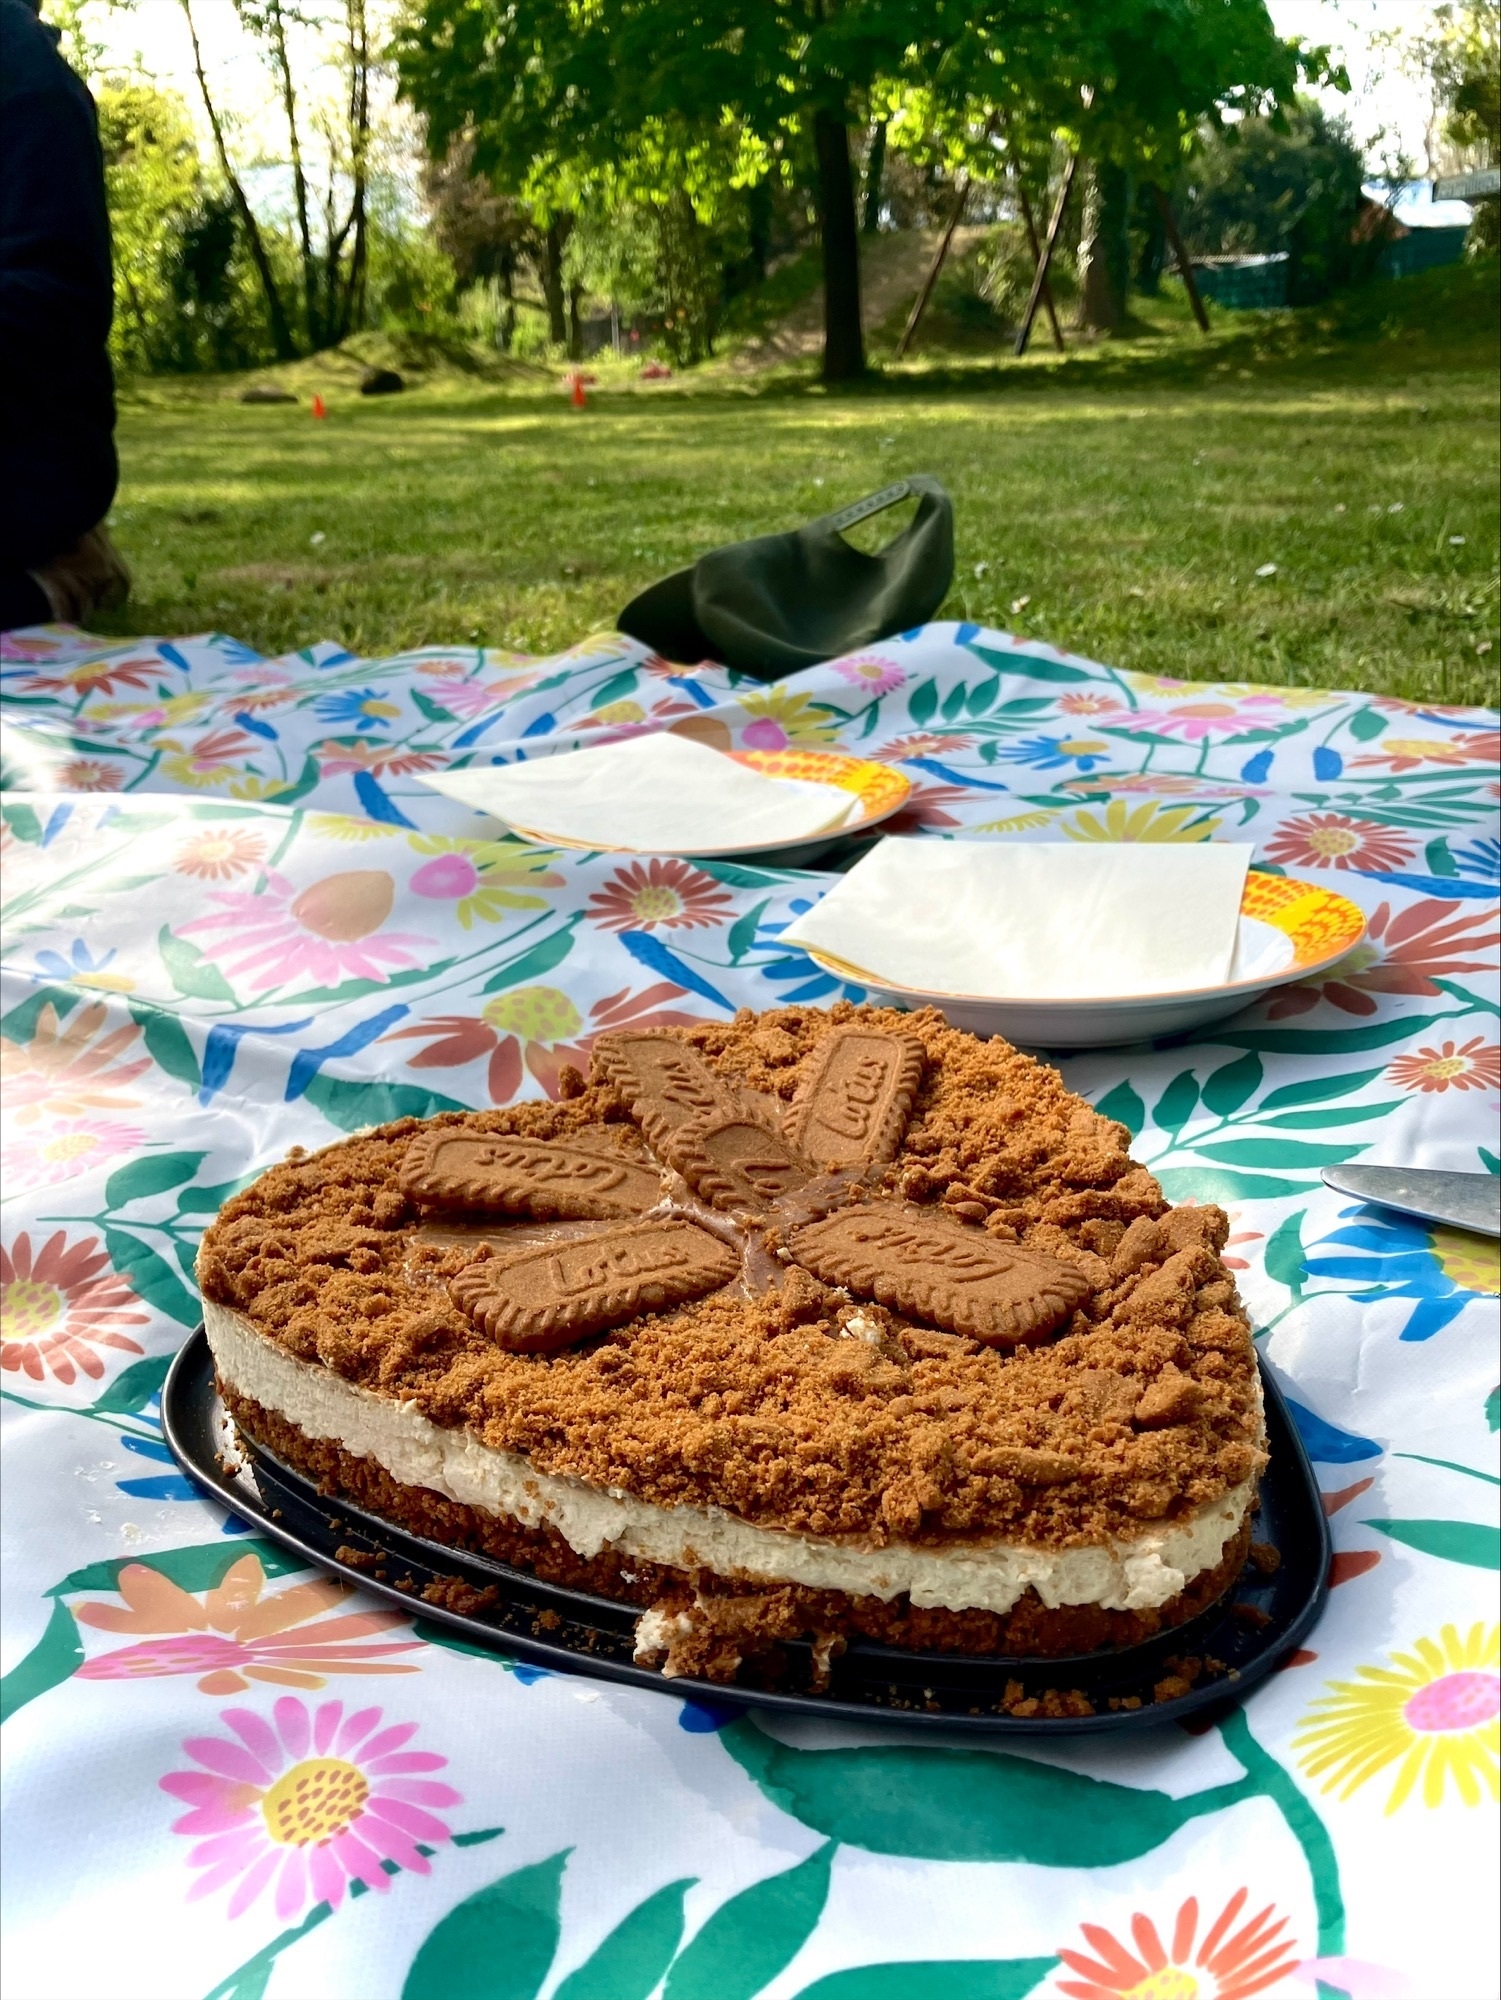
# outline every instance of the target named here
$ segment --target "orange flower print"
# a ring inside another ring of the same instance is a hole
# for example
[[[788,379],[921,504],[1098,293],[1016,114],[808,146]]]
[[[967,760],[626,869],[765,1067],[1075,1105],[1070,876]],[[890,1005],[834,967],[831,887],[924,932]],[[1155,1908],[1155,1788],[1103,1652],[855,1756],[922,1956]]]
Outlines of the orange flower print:
[[[162,671],[161,663],[151,658],[122,661],[105,658],[88,660],[60,670],[35,676],[27,684],[27,692],[53,692],[87,697],[97,692],[113,693],[120,688],[146,689],[153,686]]]
[[[1501,756],[1501,731],[1461,732],[1443,739],[1412,739],[1386,738],[1376,750],[1352,760],[1352,766],[1380,766],[1398,775],[1417,769],[1425,763],[1453,769],[1471,763],[1496,763]]]
[[[70,1245],[60,1229],[35,1253],[28,1233],[19,1234],[9,1251],[0,1247],[0,1369],[21,1372],[37,1383],[49,1373],[62,1384],[73,1384],[79,1371],[96,1382],[105,1374],[101,1347],[139,1355],[144,1349],[121,1328],[148,1324],[149,1314],[131,1309],[142,1303],[126,1281],[113,1271],[97,1237],[90,1236]]]
[[[595,1002],[586,1027],[571,999],[559,989],[540,986],[521,988],[492,997],[478,1017],[454,1016],[429,1017],[390,1032],[383,1041],[422,1040],[428,1045],[406,1060],[412,1068],[458,1067],[487,1057],[487,1087],[494,1103],[508,1103],[518,1094],[528,1071],[551,1099],[560,1096],[562,1070],[568,1066],[587,1074],[593,1042],[602,1034],[625,1027],[656,1028],[692,1024],[698,1017],[661,1004],[684,997],[684,988],[662,981],[634,994],[627,988]]]
[[[1501,1087],[1501,1044],[1485,1044],[1483,1036],[1477,1035],[1459,1047],[1447,1039],[1439,1049],[1423,1047],[1416,1052],[1398,1057],[1388,1066],[1387,1074],[1391,1081],[1406,1089],[1433,1092]]]
[[[124,771],[118,766],[109,765],[95,759],[77,758],[64,764],[57,775],[60,789],[67,791],[84,792],[120,790],[124,784]]]
[[[1289,821],[1266,840],[1265,858],[1288,866],[1351,869],[1384,872],[1406,868],[1415,857],[1412,839],[1376,822],[1357,819],[1338,813],[1312,813]]]
[[[1177,1912],[1170,1945],[1165,1945],[1153,1921],[1138,1911],[1130,1924],[1134,1953],[1102,1926],[1085,1924],[1080,1928],[1095,1957],[1073,1950],[1060,1950],[1059,1958],[1079,1978],[1059,1981],[1057,1990],[1075,2000],[1244,2000],[1277,1984],[1296,1969],[1300,1961],[1285,1936],[1286,1917],[1271,1923],[1272,1905],[1232,1932],[1249,1894],[1243,1887],[1235,1892],[1195,1949],[1199,1918],[1198,1901],[1190,1896]]]
[[[1324,980],[1281,988],[1267,1012],[1271,1020],[1307,1012],[1323,998],[1344,1012],[1361,1017],[1377,1012],[1376,994],[1437,995],[1441,990],[1436,979],[1488,969],[1490,953],[1501,939],[1497,929],[1495,904],[1466,909],[1456,900],[1427,898],[1396,912],[1384,901],[1371,916],[1366,941],[1347,954]]]
[[[724,922],[734,900],[711,877],[678,859],[653,859],[645,864],[634,862],[622,867],[603,888],[590,896],[587,914],[598,924],[617,931],[715,926]]]
[[[216,829],[195,835],[177,849],[172,862],[175,871],[206,880],[228,880],[253,866],[264,858],[266,847],[264,837],[244,829]]]
[[[369,1644],[370,1637],[408,1622],[398,1610],[370,1610],[327,1619],[321,1615],[353,1597],[353,1588],[326,1577],[265,1595],[265,1573],[258,1557],[250,1553],[233,1562],[221,1581],[199,1599],[147,1564],[129,1564],[120,1571],[117,1585],[124,1607],[94,1601],[72,1607],[79,1623],[108,1632],[141,1635],[144,1641],[96,1656],[77,1670],[80,1679],[113,1680],[196,1674],[199,1691],[216,1696],[241,1692],[254,1681],[317,1690],[330,1674],[384,1674],[417,1672],[416,1665],[393,1662],[389,1656],[422,1649],[419,1639]]]
[[[31,1041],[23,1046],[0,1040],[0,1079],[9,1116],[19,1125],[34,1124],[44,1117],[75,1117],[94,1111],[136,1108],[140,1098],[124,1088],[152,1065],[148,1055],[129,1061],[118,1060],[142,1032],[133,1021],[99,1034],[108,1018],[108,1003],[98,1002],[80,1009],[62,1028],[55,1005],[49,1001],[39,1012]]]

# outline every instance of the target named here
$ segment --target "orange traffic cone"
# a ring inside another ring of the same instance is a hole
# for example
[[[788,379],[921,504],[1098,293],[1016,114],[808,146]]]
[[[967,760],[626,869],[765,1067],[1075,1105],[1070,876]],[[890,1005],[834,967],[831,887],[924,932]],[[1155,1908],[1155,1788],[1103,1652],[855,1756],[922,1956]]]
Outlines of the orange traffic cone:
[[[312,400],[311,412],[314,419],[325,419],[328,413],[327,408],[321,395],[315,393]]]
[[[586,407],[587,399],[583,379],[580,373],[575,372],[572,378],[571,401],[573,408],[582,410]]]

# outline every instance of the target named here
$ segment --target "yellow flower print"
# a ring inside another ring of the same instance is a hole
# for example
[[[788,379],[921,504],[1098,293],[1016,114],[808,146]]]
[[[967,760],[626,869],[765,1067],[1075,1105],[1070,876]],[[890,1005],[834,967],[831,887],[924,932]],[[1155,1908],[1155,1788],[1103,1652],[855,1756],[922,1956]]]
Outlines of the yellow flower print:
[[[1064,832],[1071,840],[1106,842],[1199,842],[1208,841],[1221,824],[1220,818],[1195,819],[1195,808],[1188,806],[1162,806],[1152,801],[1132,808],[1122,799],[1114,799],[1107,806],[1102,820],[1096,813],[1082,809],[1061,823]]]
[[[972,832],[1003,834],[1032,830],[1048,825],[1054,816],[1050,811],[1039,809],[981,824],[973,828]]]
[[[352,816],[323,813],[309,814],[306,824],[309,831],[327,838],[353,843],[394,837],[400,830],[394,826]]]
[[[792,693],[775,686],[763,694],[742,696],[739,703],[748,721],[741,733],[741,746],[748,749],[770,750],[786,748],[792,742],[816,743],[826,741],[836,734],[840,725],[839,718],[828,714],[805,693]]]
[[[1380,1771],[1398,1765],[1384,1813],[1393,1814],[1421,1784],[1422,1802],[1432,1809],[1445,1801],[1450,1781],[1464,1805],[1479,1805],[1485,1790],[1493,1800],[1501,1796],[1501,1673],[1501,1627],[1475,1623],[1463,1637],[1453,1624],[1443,1627],[1438,1639],[1420,1638],[1409,1653],[1393,1653],[1389,1667],[1360,1667],[1356,1680],[1325,1683],[1331,1692],[1314,1701],[1292,1744],[1310,1778],[1324,1777],[1323,1790],[1346,1799]]]

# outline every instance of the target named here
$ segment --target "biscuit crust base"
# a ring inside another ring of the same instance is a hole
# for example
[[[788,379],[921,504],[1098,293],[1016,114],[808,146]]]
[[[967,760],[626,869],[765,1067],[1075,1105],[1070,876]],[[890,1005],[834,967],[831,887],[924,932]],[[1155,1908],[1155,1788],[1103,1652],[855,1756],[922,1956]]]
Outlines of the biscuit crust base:
[[[1234,1585],[1250,1550],[1252,1522],[1250,1512],[1216,1566],[1193,1578],[1178,1596],[1151,1610],[1124,1611],[1083,1604],[1049,1609],[1030,1588],[1008,1613],[912,1606],[906,1595],[891,1600],[727,1577],[624,1557],[608,1549],[584,1559],[551,1526],[529,1527],[396,1479],[373,1459],[350,1453],[334,1440],[311,1438],[288,1420],[219,1380],[219,1392],[238,1429],[251,1445],[260,1444],[330,1496],[342,1496],[399,1527],[438,1544],[479,1553],[563,1588],[590,1592],[630,1605],[672,1612],[696,1605],[703,1641],[668,1670],[729,1682],[743,1661],[770,1652],[786,1639],[805,1638],[836,1650],[856,1636],[910,1650],[1047,1658],[1132,1646],[1183,1624],[1207,1609]]]

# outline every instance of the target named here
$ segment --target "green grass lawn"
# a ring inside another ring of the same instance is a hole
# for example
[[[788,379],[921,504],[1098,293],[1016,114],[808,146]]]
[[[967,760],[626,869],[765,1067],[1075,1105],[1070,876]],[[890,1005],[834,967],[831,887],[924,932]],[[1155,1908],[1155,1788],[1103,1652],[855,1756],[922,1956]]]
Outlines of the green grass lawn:
[[[1020,366],[936,338],[860,393],[826,395],[803,376],[738,374],[731,362],[649,388],[608,367],[585,412],[573,411],[558,381],[532,369],[497,378],[434,368],[407,396],[362,402],[332,359],[297,363],[298,407],[240,406],[232,384],[150,382],[122,396],[122,484],[112,524],[136,576],[135,596],[114,630],[174,634],[217,628],[274,652],[329,636],[366,655],[423,643],[485,642],[546,653],[605,625],[640,586],[715,545],[800,522],[911,469],[936,473],[955,497],[959,562],[944,613],[1004,627],[1125,667],[1183,677],[1359,687],[1426,701],[1496,700],[1498,488],[1496,274],[1494,265],[1439,272],[1367,293],[1341,314],[1223,315],[1206,342],[1168,300],[1137,337],[1054,360],[1043,345]],[[315,423],[306,396],[321,382],[331,414]]]

